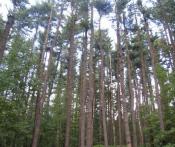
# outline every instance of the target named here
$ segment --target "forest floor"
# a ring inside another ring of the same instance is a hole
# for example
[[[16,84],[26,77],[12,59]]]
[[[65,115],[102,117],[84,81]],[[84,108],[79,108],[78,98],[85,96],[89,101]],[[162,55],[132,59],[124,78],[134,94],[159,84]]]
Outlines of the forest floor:
[[[108,146],[111,147],[127,147],[125,146],[120,146],[116,145],[118,146],[110,145]],[[104,147],[104,145],[94,145],[94,147]]]

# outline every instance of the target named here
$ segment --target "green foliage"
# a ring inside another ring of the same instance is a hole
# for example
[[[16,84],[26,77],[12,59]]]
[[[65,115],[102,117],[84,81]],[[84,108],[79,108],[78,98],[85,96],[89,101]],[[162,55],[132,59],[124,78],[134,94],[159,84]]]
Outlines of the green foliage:
[[[94,3],[95,8],[96,8],[99,13],[100,16],[109,14],[112,10],[112,7],[110,1],[106,0],[95,0]]]
[[[153,15],[152,19],[156,19],[161,22],[165,22],[167,23],[174,24],[175,22],[175,4],[174,0],[160,0],[159,3],[154,3],[154,7],[151,9],[152,17]],[[167,13],[164,13],[165,12]]]
[[[173,129],[164,132],[160,132],[155,136],[154,140],[154,144],[158,146],[170,146],[171,144],[171,146],[175,144],[174,137],[175,139],[174,134],[175,136],[175,128],[171,128]]]
[[[100,126],[101,118],[99,84],[100,46],[104,51],[104,72],[105,78],[104,82],[107,131],[109,132],[111,128],[109,121],[111,111],[114,115],[113,121],[115,125],[116,142],[118,143],[118,113],[118,97],[122,88],[117,92],[117,87],[121,86],[120,80],[121,76],[120,70],[124,70],[125,94],[127,100],[130,94],[127,88],[128,84],[127,66],[126,59],[122,60],[122,66],[118,66],[117,51],[112,48],[112,41],[107,30],[97,30],[96,23],[96,13],[94,13],[94,35],[91,39],[90,20],[90,5],[94,6],[98,12],[101,18],[111,12],[113,7],[110,0],[100,0],[50,1],[39,3],[35,5],[27,5],[28,0],[12,0],[14,7],[14,11],[9,11],[9,15],[15,17],[15,23],[10,33],[6,46],[6,52],[3,60],[0,66],[0,146],[13,147],[29,147],[32,139],[32,132],[34,125],[34,119],[36,99],[43,90],[41,86],[43,82],[40,77],[39,68],[42,61],[40,55],[43,45],[47,45],[47,49],[44,55],[44,63],[46,67],[43,71],[44,79],[47,68],[49,54],[50,49],[54,50],[51,70],[48,78],[46,92],[46,98],[43,107],[41,129],[40,134],[39,147],[43,147],[64,146],[66,125],[66,93],[68,66],[68,56],[70,44],[70,34],[74,34],[74,63],[72,63],[74,70],[74,80],[72,110],[72,118],[70,140],[70,147],[77,147],[79,144],[79,124],[80,106],[79,91],[81,86],[79,83],[79,60],[81,52],[84,48],[82,39],[87,31],[87,51],[86,80],[89,81],[90,65],[90,41],[94,37],[93,65],[94,73],[94,98],[93,121],[94,125],[93,136],[94,147],[104,147],[103,142],[103,131]],[[169,147],[175,147],[175,73],[168,64],[172,57],[172,45],[163,37],[164,33],[160,32],[155,35],[155,30],[149,26],[150,30],[150,40],[155,50],[156,72],[156,77],[158,81],[163,113],[163,117],[165,125],[165,131],[160,130],[159,116],[155,99],[155,90],[153,82],[148,81],[148,76],[152,81],[153,77],[150,50],[144,19],[148,20],[148,25],[153,23],[159,27],[161,22],[169,26],[174,40],[175,20],[175,4],[173,0],[160,0],[160,3],[155,2],[151,8],[147,8],[145,4],[140,0],[136,1],[126,0],[116,0],[114,2],[116,7],[117,19],[112,17],[112,21],[119,21],[119,26],[120,44],[124,55],[123,58],[127,56],[124,31],[123,30],[123,22],[126,22],[126,26],[128,33],[128,53],[132,62],[132,78],[134,97],[138,94],[140,97],[139,111],[134,107],[136,119],[140,114],[140,122],[143,128],[145,144],[142,146]],[[148,105],[143,102],[143,84],[145,84],[148,97]],[[5,23],[0,15],[0,39],[4,32]],[[146,83],[143,83],[141,57],[144,61]],[[131,127],[130,103],[127,103],[128,113],[129,127]],[[57,20],[61,21],[57,36],[55,36]],[[88,81],[86,92],[87,96],[86,102],[87,104],[90,90]],[[48,30],[48,20],[52,9],[53,13]],[[122,118],[121,122],[124,122],[123,116],[124,108],[121,104]],[[122,123],[122,137],[125,138],[124,127]],[[75,2],[73,6],[72,12],[70,12],[70,3]],[[136,120],[136,128],[139,133],[138,119]],[[129,128],[131,132],[131,138],[133,143],[133,130]],[[65,11],[60,18],[61,9]],[[87,107],[83,106],[86,114]],[[140,138],[141,137],[137,134],[139,144]],[[36,36],[32,39],[34,31]],[[122,139],[123,145],[126,139]],[[111,54],[111,61],[109,58],[109,54]],[[154,21],[150,23],[150,18]],[[109,67],[110,60],[112,65]],[[46,37],[47,31],[49,35]]]
[[[34,62],[35,61],[30,59],[32,59],[30,55],[31,55],[29,51],[30,46],[30,42],[26,41],[22,38],[20,36],[16,36],[13,40],[12,43],[11,48],[8,55],[7,56],[4,61],[4,66],[3,71],[1,68],[0,75],[0,92],[2,96],[5,91],[6,93],[6,97],[5,95],[1,97],[0,102],[0,120],[1,136],[0,138],[2,138],[10,143],[16,140],[16,144],[20,147],[23,143],[25,139],[30,141],[31,137],[32,125],[31,120],[26,119],[26,104],[27,98],[24,94],[25,86],[29,83],[26,83],[24,79],[28,74],[28,72]]]
[[[175,145],[175,144],[168,143],[168,144],[163,147],[174,147]]]
[[[112,42],[108,34],[108,30],[101,30],[101,38],[102,38],[101,42],[102,44],[101,45],[104,50],[105,50],[106,54],[111,51],[112,47],[111,41]],[[95,45],[94,45],[97,51],[101,50],[100,49],[99,42],[99,31],[98,31],[96,32],[95,33]]]
[[[160,131],[159,128],[159,121],[157,112],[151,113],[152,114],[147,114],[146,118],[144,118],[146,121],[146,126],[147,126],[144,130],[146,137],[150,136],[149,137],[151,141],[152,140],[151,144],[153,144],[156,146],[172,146],[175,144],[174,139],[175,141],[174,135],[175,137],[175,125],[171,122],[175,121],[175,113],[174,115],[175,110],[174,107],[170,106],[172,101],[175,99],[169,94],[173,91],[171,91],[174,86],[171,85],[172,83],[170,79],[173,77],[169,76],[168,71],[159,64],[158,64],[156,68],[158,80],[159,80],[161,92],[160,94],[162,99],[162,102],[164,110],[164,111],[165,131]],[[143,109],[142,113],[143,114],[144,114],[144,109]]]
[[[21,84],[24,82],[22,78],[23,78],[27,75],[30,68],[35,61],[34,58],[29,58],[32,57],[29,51],[30,46],[30,42],[28,42],[24,40],[20,36],[16,36],[12,42],[11,51],[10,49],[9,53],[4,62],[4,67],[0,72],[0,81],[1,83],[0,92],[2,92],[5,90],[12,90],[18,87],[15,86],[20,85],[20,84],[18,84],[21,80]]]
[[[126,5],[131,1],[129,0],[116,0],[116,10],[118,14],[121,14],[124,10],[126,7]]]

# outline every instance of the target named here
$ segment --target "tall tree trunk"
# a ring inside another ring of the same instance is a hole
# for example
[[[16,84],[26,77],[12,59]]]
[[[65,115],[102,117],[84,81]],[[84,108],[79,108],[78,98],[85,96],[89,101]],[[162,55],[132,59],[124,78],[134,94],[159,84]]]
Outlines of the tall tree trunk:
[[[47,95],[46,112],[47,114],[45,115],[49,116],[49,110],[50,100],[50,96],[51,96],[54,85],[54,81],[56,76],[57,68],[58,70],[58,65],[59,63],[62,50],[62,47],[60,47],[60,52],[58,54],[57,62],[55,68],[56,69],[53,69],[54,65],[53,60],[53,48],[56,47],[57,43],[58,36],[60,33],[59,29],[60,29],[61,24],[63,16],[63,11],[64,9],[63,4],[61,4],[60,9],[61,9],[57,19],[57,23],[55,35],[54,37],[51,45],[48,49],[50,53],[49,52],[48,67],[47,65],[49,78],[48,81],[48,90],[49,88]],[[51,75],[53,76],[50,76]]]
[[[118,84],[116,92],[116,98],[117,104],[116,108],[118,112],[118,128],[119,142],[119,146],[122,146],[122,142],[123,144],[122,140],[123,136],[122,138],[122,116],[121,105],[120,92],[120,88],[119,84]],[[119,54],[117,49],[117,60],[116,58],[117,61],[115,75],[117,80],[119,80]]]
[[[88,86],[89,92],[87,100],[87,127],[86,142],[87,140],[86,144],[86,147],[92,147],[93,145],[93,115],[94,99],[94,64],[93,60],[94,52],[93,46],[94,48],[94,34],[93,17],[94,17],[93,14],[93,0],[91,2],[90,10],[91,8],[91,23],[90,21],[91,27],[91,31],[90,44],[89,61],[88,60],[89,68],[89,79]]]
[[[38,92],[36,101],[35,116],[34,129],[32,139],[32,147],[37,147],[39,137],[41,122],[42,112],[43,108],[43,104],[45,100],[46,96],[47,84],[47,80],[48,76],[47,71],[44,70],[44,57],[45,51],[47,47],[48,39],[48,34],[50,30],[50,25],[52,17],[52,9],[51,11],[48,22],[47,27],[45,31],[45,37],[43,47],[41,53],[41,61],[40,61],[38,77],[41,83],[41,86],[39,91]]]
[[[85,147],[85,103],[87,95],[87,75],[86,77],[87,69],[87,38],[88,40],[87,35],[87,30],[85,30],[84,45],[84,51],[83,51],[81,60],[82,60],[81,66],[80,77],[80,115],[79,119],[80,127],[79,125],[80,130],[79,128],[80,132],[79,130],[80,136],[80,147]]]
[[[140,97],[140,91],[137,78],[137,74],[135,75],[136,77],[134,81],[135,94],[136,98],[136,108],[138,119],[139,130],[140,138],[140,145],[143,145],[144,144],[144,140],[143,129],[141,120],[140,111],[140,99],[141,95]]]
[[[153,87],[151,83],[151,79],[152,81],[151,76],[152,76],[150,72],[148,74],[148,79],[147,77],[148,82],[147,80],[148,86],[149,96],[151,99],[151,111],[155,111],[155,105],[154,100],[156,100],[152,97],[154,97],[153,91]]]
[[[137,141],[136,128],[136,124],[134,106],[134,93],[133,89],[132,76],[132,65],[130,57],[129,48],[128,49],[129,44],[127,36],[127,30],[125,24],[125,15],[123,18],[124,30],[125,34],[124,32],[125,41],[127,56],[126,54],[127,58],[128,72],[129,91],[131,99],[131,113],[132,121],[133,137],[133,146],[136,147],[137,147]]]
[[[136,147],[137,147],[137,142],[136,127],[136,121],[134,107],[134,98],[133,87],[131,75],[132,74],[131,71],[132,70],[131,67],[131,61],[128,53],[127,58],[128,69],[128,73],[129,87],[129,91],[131,99],[131,111],[132,123],[132,127],[133,133],[132,131],[133,135],[133,146]]]
[[[138,28],[137,33],[138,46],[140,47],[140,53],[141,67],[141,72],[142,76],[141,76],[143,88],[142,92],[143,94],[143,100],[146,106],[147,104],[148,106],[148,90],[147,85],[146,70],[146,66],[144,53],[141,40],[142,39],[141,35],[140,28]],[[138,26],[137,17],[135,17],[136,23],[137,27]]]
[[[13,27],[14,21],[15,20],[14,16],[10,15],[8,16],[8,20],[7,20],[5,28],[1,39],[0,40],[0,62],[2,60],[4,53],[4,52],[6,48],[6,43],[7,43],[11,28]]]
[[[64,66],[65,66],[63,62],[65,62],[61,60],[60,63],[59,73],[58,71],[57,73],[58,77],[57,78],[58,82],[57,86],[57,90],[58,104],[58,111],[63,113],[65,116],[65,100],[63,96],[63,99],[61,95],[65,95],[65,91],[62,91],[62,87],[65,88],[65,80],[63,75],[64,71]],[[57,124],[56,135],[55,144],[56,146],[54,147],[62,147],[64,146],[63,137],[62,139],[62,134],[59,132],[63,132],[61,131],[65,129],[64,128],[63,126],[66,126],[61,122],[63,121],[59,119]],[[65,118],[64,121],[62,122],[65,122]]]
[[[171,30],[169,25],[167,25],[169,36],[171,44],[171,51],[173,62],[173,68],[175,71],[175,43],[173,39],[173,35],[171,34],[173,34]]]
[[[76,15],[73,13],[75,13],[74,6],[75,5],[74,0],[72,0],[71,3],[72,10],[70,26],[70,30],[69,39],[70,45],[69,49],[68,62],[68,67],[67,80],[66,97],[66,125],[65,142],[65,147],[69,147],[70,145],[70,135],[71,131],[72,115],[72,108],[73,92],[73,82],[74,72],[73,74],[74,68],[74,61],[75,45],[74,41],[75,27],[75,20]]]
[[[104,82],[104,50],[102,44],[101,29],[101,18],[102,18],[100,15],[99,24],[99,41],[100,57],[100,63],[99,65],[100,71],[99,75],[100,73],[100,83],[99,88],[100,86],[99,90],[100,96],[100,109],[102,116],[102,123],[103,131],[104,139],[104,143],[105,147],[108,147],[108,138],[107,133],[106,118],[105,104],[104,89],[104,85],[105,87]]]
[[[125,93],[124,76],[124,54],[120,45],[120,22],[119,24],[120,17],[119,13],[116,11],[117,27],[117,33],[116,31],[117,37],[117,46],[118,54],[119,54],[118,56],[119,60],[118,58],[119,64],[119,77],[118,81],[119,79],[120,93],[120,99],[122,100],[123,112],[124,121],[125,133],[127,147],[131,147],[132,146],[131,144],[131,140],[129,126],[128,118],[127,107],[127,102],[125,97]]]
[[[175,43],[173,39],[173,34],[171,30],[170,25],[168,23],[167,21],[166,23],[167,17],[164,13],[166,10],[165,11],[163,4],[162,6],[161,0],[157,0],[158,3],[161,9],[161,11],[160,12],[163,19],[162,21],[165,32],[166,34],[166,30],[168,30],[169,40],[170,38],[171,47],[170,45],[171,51],[170,49],[173,61],[173,71],[175,68]]]
[[[85,78],[87,77],[83,77],[86,75],[84,67],[84,55],[82,55],[82,61],[80,69],[80,109],[79,124],[79,147],[85,147],[85,94],[86,94],[85,90],[86,86],[85,83],[86,85],[85,81],[86,83]]]
[[[150,35],[149,30],[149,26],[147,21],[146,18],[144,18],[145,22],[145,24],[147,36],[148,43],[150,51],[151,56],[151,60],[152,66],[153,74],[155,89],[155,94],[158,106],[159,117],[160,123],[160,127],[162,131],[164,130],[164,126],[163,115],[162,104],[160,95],[159,91],[159,87],[158,82],[156,70],[156,61],[155,48],[153,46],[153,44],[152,44]]]
[[[112,79],[112,68],[111,53],[109,56],[109,73],[108,71],[109,79],[108,89],[109,91],[108,90],[109,96],[109,103],[108,101],[109,105],[109,109],[108,107],[109,115],[109,122],[108,127],[109,125],[108,129],[108,133],[109,135],[107,136],[110,136],[109,140],[109,144],[111,145],[115,145],[115,130],[113,114],[113,94]]]
[[[123,137],[122,132],[122,115],[121,106],[120,91],[120,87],[118,84],[117,91],[117,99],[118,103],[117,101],[118,116],[118,126],[119,140],[119,146],[122,146],[123,142],[123,141],[122,137],[123,139],[122,135]]]

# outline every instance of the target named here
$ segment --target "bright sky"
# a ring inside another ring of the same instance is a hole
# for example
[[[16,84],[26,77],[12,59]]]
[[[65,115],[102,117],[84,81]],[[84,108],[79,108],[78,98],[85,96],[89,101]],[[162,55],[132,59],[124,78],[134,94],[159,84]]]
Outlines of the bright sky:
[[[110,38],[111,36],[112,42],[113,47],[115,46],[116,38],[116,34],[111,21],[108,19],[112,19],[110,18],[103,18],[102,20],[101,27],[104,29],[108,29],[109,33]],[[10,0],[0,0],[0,15],[2,15],[4,20],[8,19],[7,18],[8,10],[12,8],[12,2],[11,4]],[[34,5],[34,4],[43,2],[44,1],[46,0],[29,0],[29,3]],[[98,18],[98,14],[96,13],[95,12],[94,16],[97,20]],[[142,1],[145,2],[147,2],[147,0]],[[147,4],[149,4],[148,2]]]
[[[9,9],[12,8],[12,2],[11,4],[10,0],[0,0],[0,13],[4,18],[5,19],[6,19],[6,15],[7,15]],[[40,3],[41,2],[45,0],[29,0],[29,3],[32,4]]]
[[[115,30],[113,29],[111,21],[107,20],[109,19],[103,18],[102,20],[101,27],[104,29],[108,29],[109,31],[109,35],[113,41],[113,47],[115,43],[114,44],[114,40],[116,40]],[[3,17],[4,20],[8,19],[7,18],[8,10],[12,8],[12,4],[11,4],[10,0],[0,0],[0,13]],[[40,3],[41,2],[46,0],[29,0],[29,3],[32,4]],[[96,12],[94,17],[97,18],[98,18],[98,14]]]
[[[11,0],[0,0],[0,14],[4,16],[5,16],[10,8],[12,8],[12,5]],[[29,3],[32,4],[40,3],[41,2],[46,0],[29,0]]]

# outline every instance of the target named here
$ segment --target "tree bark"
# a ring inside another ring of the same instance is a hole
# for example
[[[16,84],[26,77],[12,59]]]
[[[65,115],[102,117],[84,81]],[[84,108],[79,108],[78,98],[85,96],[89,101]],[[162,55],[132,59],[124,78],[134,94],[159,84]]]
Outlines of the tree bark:
[[[144,20],[145,18],[145,24],[147,36],[148,44],[150,51],[151,57],[151,61],[152,65],[153,75],[155,87],[155,93],[156,99],[158,106],[159,117],[160,123],[160,127],[163,132],[164,130],[164,126],[163,115],[162,104],[160,95],[159,90],[158,86],[159,88],[158,82],[156,70],[156,59],[155,50],[152,44],[150,35],[149,30],[149,26],[147,21],[145,17]]]
[[[147,104],[148,106],[148,90],[147,85],[146,70],[146,66],[144,53],[141,40],[141,34],[140,29],[139,27],[137,33],[138,41],[138,45],[140,48],[140,53],[141,67],[141,72],[142,76],[141,76],[143,88],[142,92],[143,94],[143,100],[146,106]],[[135,17],[136,23],[137,27],[138,26],[137,17]]]
[[[80,72],[81,76],[80,74],[80,115],[79,120],[80,126],[78,127],[80,127],[79,131],[80,135],[80,147],[85,147],[85,103],[87,95],[87,75],[86,77],[87,69],[87,38],[88,40],[87,35],[87,30],[85,30],[84,45],[84,51],[83,51],[81,60],[82,60]]]
[[[136,108],[138,119],[139,130],[140,138],[140,145],[143,145],[144,144],[144,140],[143,129],[141,120],[140,111],[140,96],[141,98],[140,93],[137,77],[137,73],[135,76],[136,76],[134,82],[135,91],[136,99]]]
[[[108,107],[109,115],[109,122],[108,127],[109,125],[108,130],[109,130],[108,133],[109,135],[107,136],[110,136],[109,141],[110,145],[114,145],[116,144],[115,139],[115,129],[114,120],[113,115],[114,117],[113,110],[114,105],[113,102],[113,94],[112,79],[113,79],[112,74],[112,68],[111,53],[109,56],[109,83],[108,88],[109,92],[108,90],[109,94],[109,109]]]
[[[70,32],[69,39],[70,45],[69,49],[68,62],[68,67],[67,80],[66,97],[66,125],[65,142],[65,147],[69,147],[70,145],[70,135],[71,131],[72,115],[72,108],[73,92],[73,80],[74,72],[73,74],[74,68],[74,61],[75,45],[74,41],[75,27],[75,17],[76,17],[74,13],[74,0],[72,0],[71,3],[72,10],[70,26]]]
[[[105,147],[108,147],[108,138],[107,133],[106,118],[105,104],[104,91],[104,50],[102,45],[101,30],[101,18],[102,18],[100,15],[99,24],[99,41],[100,57],[100,62],[99,67],[100,71],[99,75],[100,73],[100,83],[99,88],[100,86],[99,90],[100,94],[100,109],[102,116],[102,122],[104,142]]]
[[[174,43],[172,32],[169,25],[167,25],[169,36],[171,44],[171,51],[173,62],[173,71],[175,68],[175,41]]]
[[[136,127],[136,122],[135,118],[136,120],[135,116],[134,105],[134,98],[133,87],[131,75],[131,61],[128,53],[127,58],[128,69],[128,73],[129,87],[129,91],[131,99],[131,111],[132,123],[132,127],[133,133],[132,131],[133,135],[133,146],[136,147],[137,147],[137,142]]]
[[[15,20],[14,16],[10,15],[8,16],[8,20],[7,20],[5,28],[1,39],[0,40],[0,61],[1,61],[4,55],[4,54],[6,47],[6,43],[7,43],[11,28],[13,27],[14,21]]]
[[[94,52],[93,46],[94,48],[94,34],[93,17],[94,17],[93,14],[93,0],[91,2],[90,10],[91,8],[91,23],[90,21],[91,29],[90,45],[89,60],[88,62],[89,66],[89,79],[88,86],[89,92],[87,100],[87,118],[88,118],[87,123],[87,127],[86,142],[87,140],[86,144],[86,147],[92,147],[93,145],[93,115],[94,99],[94,64],[93,60]]]
[[[137,141],[136,128],[136,124],[134,106],[134,94],[133,90],[132,75],[132,65],[130,57],[129,48],[128,49],[129,44],[127,36],[127,30],[125,26],[125,15],[123,18],[124,30],[125,34],[124,32],[125,41],[127,56],[126,54],[127,58],[128,72],[129,92],[131,100],[131,114],[132,120],[133,138],[133,146],[136,147],[137,147]]]
[[[170,45],[171,51],[170,49],[172,57],[173,61],[173,71],[175,68],[175,43],[173,39],[173,34],[171,30],[170,26],[166,20],[167,20],[166,15],[163,13],[167,10],[164,10],[164,8],[160,0],[157,0],[159,7],[160,5],[161,11],[160,12],[163,19],[162,21],[165,32],[166,34],[166,30],[168,30],[169,40],[170,38],[171,47]]]
[[[41,59],[39,67],[38,78],[40,80],[41,84],[40,86],[41,86],[39,91],[38,92],[36,101],[35,116],[34,129],[32,139],[32,147],[37,147],[38,142],[39,138],[41,122],[42,112],[43,108],[43,104],[45,100],[46,96],[47,84],[48,75],[47,71],[44,70],[44,57],[45,51],[47,47],[48,38],[48,34],[50,30],[50,25],[52,17],[52,8],[51,11],[48,22],[47,27],[45,31],[45,37],[43,47],[41,53]]]
[[[127,102],[125,97],[125,93],[124,76],[124,57],[123,53],[124,54],[120,45],[120,26],[119,19],[120,21],[120,16],[116,10],[117,27],[117,33],[116,31],[117,37],[117,46],[118,54],[119,54],[118,56],[119,60],[118,58],[119,64],[119,85],[117,86],[120,86],[120,99],[122,100],[123,112],[124,121],[125,133],[127,147],[131,147],[132,146],[131,144],[131,140],[129,126],[128,118],[127,107]]]

